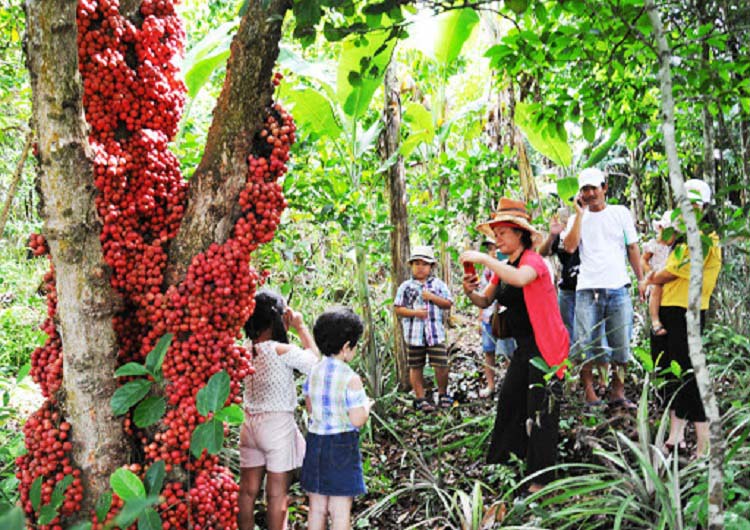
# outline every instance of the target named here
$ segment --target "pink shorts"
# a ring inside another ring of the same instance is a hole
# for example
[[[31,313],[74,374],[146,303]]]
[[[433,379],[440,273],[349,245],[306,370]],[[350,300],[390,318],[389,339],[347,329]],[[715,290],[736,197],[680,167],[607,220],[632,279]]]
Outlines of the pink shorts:
[[[305,441],[297,426],[292,412],[268,412],[264,413],[247,414],[240,433],[240,468],[264,467],[271,472],[284,472],[301,467],[304,458],[305,448]]]

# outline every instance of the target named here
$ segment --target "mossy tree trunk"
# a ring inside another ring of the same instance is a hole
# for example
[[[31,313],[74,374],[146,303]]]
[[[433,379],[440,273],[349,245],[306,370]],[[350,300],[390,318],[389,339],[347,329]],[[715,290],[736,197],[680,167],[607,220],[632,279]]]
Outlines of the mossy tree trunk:
[[[128,461],[121,421],[111,415],[109,401],[116,387],[115,372],[118,345],[112,322],[118,300],[110,286],[99,237],[102,225],[94,204],[97,190],[94,185],[92,157],[82,103],[82,84],[78,69],[77,27],[76,20],[77,0],[31,0],[26,3],[27,25],[26,50],[33,94],[33,118],[36,129],[41,195],[41,215],[44,221],[43,233],[49,245],[56,275],[57,303],[57,328],[64,344],[63,385],[59,398],[65,418],[72,426],[73,459],[80,468],[84,489],[91,494],[84,499],[83,510],[90,510],[99,494],[109,487],[109,474]]]

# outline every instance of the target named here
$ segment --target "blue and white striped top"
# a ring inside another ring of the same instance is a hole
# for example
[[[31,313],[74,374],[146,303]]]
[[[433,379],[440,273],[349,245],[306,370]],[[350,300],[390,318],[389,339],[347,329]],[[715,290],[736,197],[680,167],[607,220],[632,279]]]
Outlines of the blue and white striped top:
[[[318,435],[326,435],[359,430],[349,420],[348,411],[353,408],[366,406],[367,398],[364,389],[353,391],[347,387],[355,373],[345,362],[325,355],[322,360],[313,367],[303,386],[303,394],[310,398],[311,408],[308,430]]]

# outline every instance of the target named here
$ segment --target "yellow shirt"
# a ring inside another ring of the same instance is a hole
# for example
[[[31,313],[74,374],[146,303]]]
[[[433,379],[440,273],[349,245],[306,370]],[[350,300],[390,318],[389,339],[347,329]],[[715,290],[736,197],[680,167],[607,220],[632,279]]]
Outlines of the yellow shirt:
[[[674,306],[688,308],[688,292],[690,276],[689,250],[686,244],[680,244],[670,253],[665,267],[666,271],[676,276],[674,280],[664,284],[661,306]],[[719,245],[718,237],[715,233],[710,236],[713,244],[706,252],[703,265],[703,280],[701,296],[701,310],[708,309],[711,295],[715,287],[722,263],[721,249]]]

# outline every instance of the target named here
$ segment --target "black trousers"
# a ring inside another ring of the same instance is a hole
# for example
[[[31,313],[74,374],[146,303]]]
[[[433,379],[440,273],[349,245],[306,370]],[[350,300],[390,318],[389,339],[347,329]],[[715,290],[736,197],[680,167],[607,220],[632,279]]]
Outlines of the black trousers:
[[[544,373],[529,363],[532,358],[541,356],[533,337],[515,338],[518,346],[511,360],[499,395],[496,417],[487,458],[487,464],[507,463],[512,453],[527,463],[527,474],[531,474],[556,464],[557,459],[557,444],[559,436],[559,416],[562,385],[557,377],[553,376],[549,382],[544,380]],[[551,471],[534,478],[534,482],[547,483],[555,477]]]
[[[659,316],[660,320],[667,331],[667,335],[657,336],[651,335],[651,353],[654,360],[659,360],[657,371],[669,367],[674,360],[680,367],[683,374],[679,378],[670,372],[667,375],[667,383],[661,396],[666,404],[673,398],[670,409],[675,411],[677,418],[683,419],[694,422],[703,422],[707,420],[698,388],[689,354],[687,334],[686,309],[681,307],[671,306],[662,306],[659,310]],[[705,324],[705,311],[701,311],[701,333]]]

